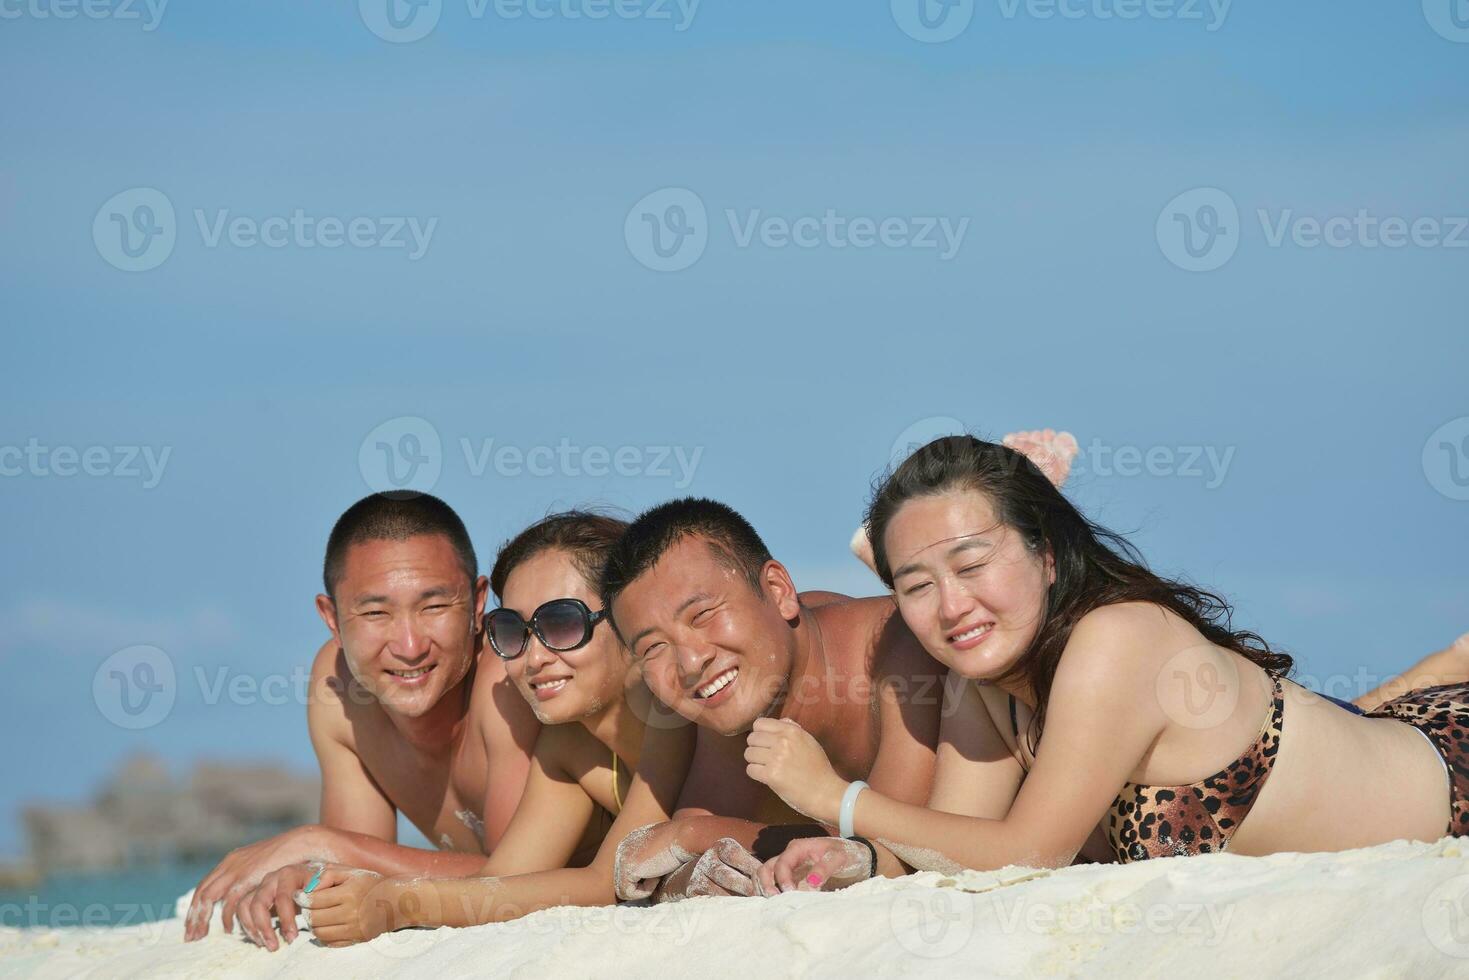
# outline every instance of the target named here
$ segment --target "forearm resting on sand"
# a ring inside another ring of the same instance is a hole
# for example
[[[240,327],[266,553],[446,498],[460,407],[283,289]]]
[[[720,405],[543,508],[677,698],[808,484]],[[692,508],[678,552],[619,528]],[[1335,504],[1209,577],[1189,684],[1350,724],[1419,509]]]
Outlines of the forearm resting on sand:
[[[384,879],[349,870],[323,876],[321,889],[301,897],[309,912],[312,929],[317,938],[326,945],[339,946],[367,941],[383,933],[408,928],[462,927],[513,920],[532,912],[553,907],[610,905],[615,901],[609,869],[593,865],[586,868],[557,870],[509,877],[431,878],[401,876]]]

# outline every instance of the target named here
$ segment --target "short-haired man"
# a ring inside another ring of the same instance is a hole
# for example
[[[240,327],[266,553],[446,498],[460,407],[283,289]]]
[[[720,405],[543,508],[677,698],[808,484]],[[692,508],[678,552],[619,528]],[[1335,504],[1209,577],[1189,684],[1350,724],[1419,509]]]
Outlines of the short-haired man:
[[[656,759],[646,759],[639,771],[658,797],[678,800],[673,821],[624,841],[618,858],[616,888],[619,896],[751,893],[748,854],[730,858],[728,838],[753,850],[769,824],[810,823],[746,774],[746,739],[758,718],[781,718],[800,725],[823,745],[839,773],[920,805],[928,801],[943,698],[944,670],[928,656],[900,619],[890,597],[807,603],[797,592],[785,567],[775,560],[750,524],[732,509],[714,501],[691,498],[661,504],[638,517],[611,552],[602,580],[603,602],[654,696],[698,727],[692,762],[662,772]],[[872,853],[880,871],[897,875],[907,870],[880,844]]]
[[[275,909],[286,942],[295,939],[295,897],[302,862],[319,858],[391,874],[469,875],[480,869],[513,815],[523,790],[539,725],[525,700],[512,688],[500,659],[480,654],[480,626],[488,591],[463,522],[445,502],[425,494],[375,494],[358,501],[339,518],[329,537],[317,610],[333,637],[315,655],[307,718],[322,777],[321,823],[296,829],[231,853],[199,884],[186,919],[186,940],[205,936],[214,904],[223,901],[223,925],[230,930],[239,899],[271,876],[258,893],[261,905]],[[443,850],[429,851],[396,844],[398,811]],[[265,928],[257,939],[275,949],[275,934]]]

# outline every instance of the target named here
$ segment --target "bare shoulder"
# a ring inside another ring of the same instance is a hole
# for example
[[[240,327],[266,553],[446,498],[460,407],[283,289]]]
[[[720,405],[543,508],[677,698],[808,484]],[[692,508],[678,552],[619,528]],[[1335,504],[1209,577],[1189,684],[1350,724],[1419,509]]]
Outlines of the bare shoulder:
[[[581,724],[542,725],[535,746],[535,754],[543,770],[553,778],[579,781],[598,768],[610,766],[612,753]]]
[[[334,638],[328,638],[315,655],[312,665],[308,703],[308,724],[313,738],[323,737],[349,745],[353,743],[352,717],[375,703],[358,686],[349,669],[344,651]]]
[[[1190,642],[1190,637],[1202,641],[1196,631],[1172,611],[1151,602],[1125,602],[1100,607],[1082,616],[1073,628],[1056,670],[1054,691],[1090,691],[1102,695],[1132,690],[1139,681],[1151,681],[1165,662]]]
[[[808,608],[815,608],[828,605],[853,601],[851,597],[844,594],[820,590],[801,592],[798,598],[802,605]]]
[[[943,672],[902,620],[890,595],[841,601],[812,610],[825,636],[841,648],[862,656],[874,679],[893,677],[918,678]]]
[[[541,727],[532,709],[510,679],[504,661],[487,650],[479,654],[471,687],[469,711],[471,722],[481,733],[487,745],[493,743],[512,742],[528,753],[537,737]]]

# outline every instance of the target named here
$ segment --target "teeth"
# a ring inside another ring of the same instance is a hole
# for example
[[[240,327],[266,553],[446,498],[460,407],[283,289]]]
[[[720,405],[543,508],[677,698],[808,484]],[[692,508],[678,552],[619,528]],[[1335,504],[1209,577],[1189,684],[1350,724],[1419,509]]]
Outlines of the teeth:
[[[568,683],[569,678],[563,678],[558,680],[538,683],[533,683],[531,687],[535,690],[559,690]]]
[[[431,668],[425,667],[412,670],[400,671],[394,671],[390,670],[389,672],[401,678],[408,679],[412,679],[427,673]]]
[[[735,679],[738,672],[738,668],[732,668],[717,677],[708,684],[696,691],[697,696],[702,699],[707,699],[720,691]]]
[[[951,642],[961,642],[978,637],[987,633],[994,627],[991,623],[975,628],[960,634],[957,634],[951,637]]]

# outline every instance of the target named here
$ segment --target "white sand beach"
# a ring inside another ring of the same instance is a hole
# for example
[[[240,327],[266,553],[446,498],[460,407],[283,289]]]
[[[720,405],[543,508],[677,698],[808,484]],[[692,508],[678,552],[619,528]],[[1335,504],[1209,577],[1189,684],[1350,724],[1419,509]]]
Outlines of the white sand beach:
[[[474,974],[517,977],[698,976],[702,979],[799,976],[1196,976],[1460,977],[1469,975],[1469,841],[1448,838],[1434,845],[1397,843],[1345,853],[1251,858],[1225,855],[1143,862],[1126,866],[1082,866],[1051,872],[1017,869],[946,877],[933,873],[869,882],[839,894],[792,894],[773,899],[698,899],[657,908],[554,909],[514,922],[470,929],[402,932],[342,951],[318,947],[305,935],[292,946],[273,954],[216,931],[199,944],[181,943],[182,920],[104,930],[0,930],[0,977],[327,977],[331,980],[389,975],[441,979]]]

